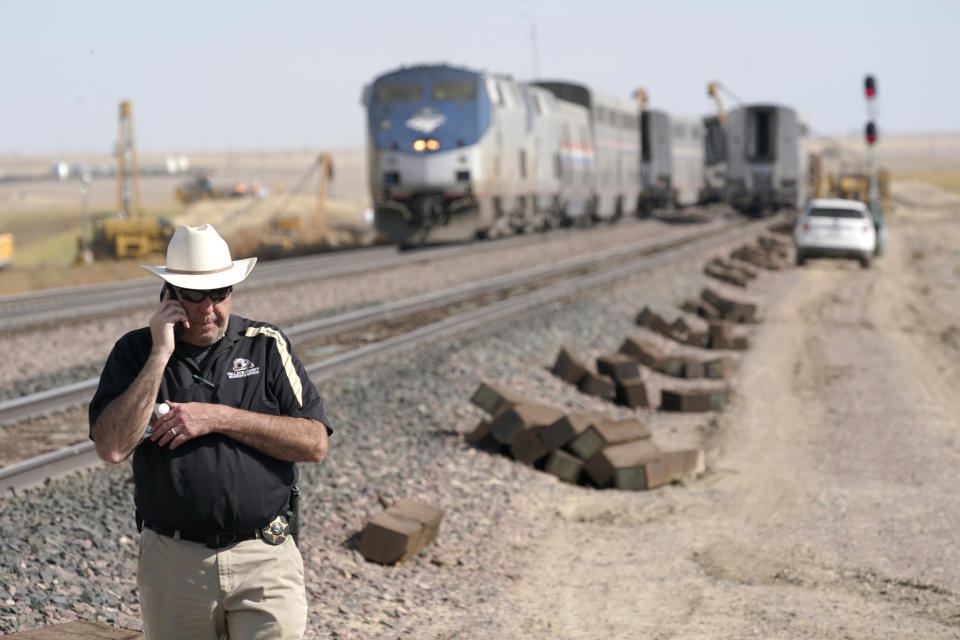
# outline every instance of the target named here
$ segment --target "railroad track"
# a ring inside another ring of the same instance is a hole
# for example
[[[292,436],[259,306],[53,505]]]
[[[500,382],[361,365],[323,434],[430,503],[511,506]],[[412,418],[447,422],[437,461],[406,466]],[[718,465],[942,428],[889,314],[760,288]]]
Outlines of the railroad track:
[[[653,241],[645,241],[594,254],[399,301],[374,306],[285,328],[302,355],[311,343],[364,327],[403,319],[398,328],[374,342],[360,345],[332,356],[313,360],[303,357],[305,366],[312,379],[317,381],[384,356],[461,332],[523,310],[603,285],[674,259],[684,254],[755,233],[771,225],[769,220],[757,222],[716,223],[675,233]],[[42,482],[48,478],[100,462],[91,442],[86,441],[10,465],[0,470],[0,491],[22,488]],[[97,383],[95,378],[56,389],[0,403],[0,426],[57,411],[86,402],[92,395]],[[466,311],[455,309],[458,304],[468,307]],[[421,322],[414,317],[423,314]]]
[[[246,290],[282,286],[290,283],[331,278],[474,253],[478,253],[539,242],[552,235],[570,233],[567,229],[544,234],[513,237],[494,242],[432,248],[417,251],[399,252],[395,246],[382,246],[274,261],[262,262],[241,287]],[[108,308],[111,313],[148,306],[155,303],[160,288],[157,278],[146,277],[105,284],[85,285],[4,296],[0,296],[0,331],[11,331],[73,319],[103,315]]]

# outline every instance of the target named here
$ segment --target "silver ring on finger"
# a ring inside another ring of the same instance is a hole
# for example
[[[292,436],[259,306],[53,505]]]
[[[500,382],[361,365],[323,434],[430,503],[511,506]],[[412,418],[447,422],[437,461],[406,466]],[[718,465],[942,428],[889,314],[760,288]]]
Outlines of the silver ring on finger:
[[[170,431],[174,438],[178,435],[175,429],[176,428],[171,428]]]

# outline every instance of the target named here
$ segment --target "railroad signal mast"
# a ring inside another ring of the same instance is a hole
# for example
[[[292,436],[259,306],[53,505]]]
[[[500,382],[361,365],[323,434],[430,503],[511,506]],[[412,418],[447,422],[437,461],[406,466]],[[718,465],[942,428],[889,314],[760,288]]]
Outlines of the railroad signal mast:
[[[879,190],[877,172],[876,145],[878,134],[876,123],[876,106],[875,101],[877,94],[877,87],[876,78],[871,74],[867,74],[864,80],[864,88],[868,118],[865,129],[865,135],[867,144],[869,175],[868,200],[871,211],[877,211],[879,207]]]

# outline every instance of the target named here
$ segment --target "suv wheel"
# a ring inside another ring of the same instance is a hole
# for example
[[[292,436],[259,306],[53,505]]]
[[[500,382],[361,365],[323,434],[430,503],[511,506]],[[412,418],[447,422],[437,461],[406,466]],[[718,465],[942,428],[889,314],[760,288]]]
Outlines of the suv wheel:
[[[868,254],[864,254],[859,259],[861,267],[865,269],[869,268],[871,264],[871,259]]]
[[[797,250],[796,257],[796,263],[799,267],[804,265],[806,261],[806,257],[802,252],[798,251]]]

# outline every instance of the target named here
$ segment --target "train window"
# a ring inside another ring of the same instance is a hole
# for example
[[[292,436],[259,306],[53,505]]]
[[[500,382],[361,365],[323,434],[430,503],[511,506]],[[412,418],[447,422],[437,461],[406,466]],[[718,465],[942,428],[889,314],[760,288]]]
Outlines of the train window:
[[[423,87],[419,84],[381,84],[376,86],[376,98],[379,103],[387,103],[402,102],[419,101],[423,99]]]
[[[516,103],[514,98],[511,93],[509,86],[505,83],[502,82],[498,82],[498,87],[500,91],[502,98],[502,105],[512,108]]]
[[[519,153],[519,167],[520,177],[524,179],[527,177],[527,167],[526,154],[525,149],[521,149]]]
[[[476,98],[476,80],[466,80],[446,82],[433,82],[431,89],[431,98],[435,100],[472,100]]]
[[[535,94],[531,93],[528,95],[530,103],[535,114],[538,116],[542,114],[542,109],[539,101],[539,97]]]
[[[774,112],[770,109],[755,109],[748,114],[747,132],[747,139],[746,143],[748,160],[770,161],[775,159],[774,139],[776,128],[776,121]]]
[[[498,85],[494,79],[488,78],[486,82],[487,90],[490,97],[491,102],[495,104],[499,105],[503,104]]]
[[[538,102],[543,114],[548,115],[552,115],[554,111],[554,104],[552,103],[550,94],[537,94]]]
[[[650,162],[652,150],[652,141],[650,129],[650,118],[648,112],[644,111],[641,115],[641,140],[642,142],[641,157],[642,162]]]

